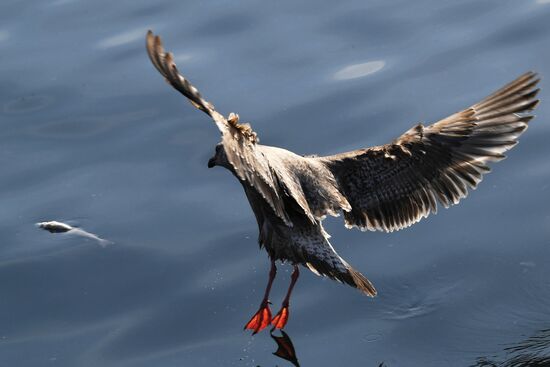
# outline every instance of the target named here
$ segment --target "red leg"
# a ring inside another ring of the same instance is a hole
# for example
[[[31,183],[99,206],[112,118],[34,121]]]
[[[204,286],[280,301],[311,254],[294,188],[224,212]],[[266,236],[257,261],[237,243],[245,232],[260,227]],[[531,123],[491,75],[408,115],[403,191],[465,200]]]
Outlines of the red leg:
[[[271,312],[269,308],[269,294],[274,280],[276,275],[276,269],[275,262],[273,259],[271,262],[271,270],[270,270],[268,283],[265,292],[264,297],[257,312],[244,327],[245,331],[247,329],[253,330],[253,335],[260,331],[269,325],[271,321]]]
[[[287,294],[285,298],[282,303],[282,307],[276,316],[272,319],[271,323],[274,329],[283,329],[288,321],[289,313],[289,303],[291,294],[296,282],[297,282],[299,275],[299,269],[297,265],[294,265],[294,269],[291,278],[291,282],[288,289]]]

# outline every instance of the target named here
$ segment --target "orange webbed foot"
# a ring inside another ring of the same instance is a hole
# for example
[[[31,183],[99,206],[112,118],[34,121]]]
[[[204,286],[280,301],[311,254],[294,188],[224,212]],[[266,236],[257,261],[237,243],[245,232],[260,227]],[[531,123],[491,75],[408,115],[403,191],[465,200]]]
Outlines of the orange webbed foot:
[[[271,320],[271,325],[272,325],[274,329],[283,329],[287,323],[289,316],[289,310],[288,306],[283,306],[276,316]]]
[[[268,304],[267,303],[264,305],[262,305],[258,311],[250,320],[245,326],[244,329],[248,329],[253,330],[253,335],[270,325],[271,319],[271,312]]]

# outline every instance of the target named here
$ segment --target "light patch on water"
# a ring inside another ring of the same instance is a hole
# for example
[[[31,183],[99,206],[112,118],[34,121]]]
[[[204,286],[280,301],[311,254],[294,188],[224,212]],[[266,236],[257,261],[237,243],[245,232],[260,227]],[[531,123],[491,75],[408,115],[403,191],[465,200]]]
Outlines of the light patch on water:
[[[536,3],[539,4],[550,4],[550,0],[536,0]]]
[[[76,0],[56,0],[51,3],[52,6],[60,6],[76,2]]]
[[[334,75],[335,80],[345,80],[358,78],[366,76],[377,72],[382,69],[386,65],[385,61],[381,60],[376,60],[363,63],[355,64],[347,66],[338,71]]]
[[[177,62],[181,63],[186,62],[192,59],[193,57],[191,54],[187,53],[182,53],[174,55],[174,60],[177,64]]]
[[[2,42],[7,41],[10,37],[10,33],[4,30],[0,30],[0,42]]]
[[[112,36],[104,39],[98,43],[98,47],[104,49],[114,47],[116,47],[130,43],[140,40],[144,41],[147,30],[152,27],[141,27],[136,29],[135,29]]]

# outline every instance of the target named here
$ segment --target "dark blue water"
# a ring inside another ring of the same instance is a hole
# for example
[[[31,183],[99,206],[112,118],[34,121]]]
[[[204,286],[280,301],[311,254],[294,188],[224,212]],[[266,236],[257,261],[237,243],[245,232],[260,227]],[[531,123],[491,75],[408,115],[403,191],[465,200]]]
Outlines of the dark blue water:
[[[161,34],[182,70],[223,113],[238,112],[243,120],[251,122],[265,144],[285,147],[301,154],[326,154],[386,143],[420,121],[433,122],[473,103],[529,69],[550,77],[550,1],[440,1],[261,2],[105,1],[54,0],[26,1],[3,0],[0,6],[0,206],[0,366],[284,366],[290,363],[271,355],[277,347],[266,331],[253,337],[241,328],[256,310],[265,285],[269,262],[256,243],[257,225],[239,184],[226,170],[205,168],[220,135],[213,124],[166,85],[148,60],[144,47],[145,32],[150,28]],[[371,300],[354,290],[304,271],[294,293],[288,330],[302,366],[467,366],[488,362],[503,363],[519,356],[550,355],[548,330],[550,326],[550,89],[544,79],[537,116],[514,150],[465,201],[402,232],[390,234],[347,231],[338,218],[324,221],[337,250],[376,284],[380,296]],[[117,244],[103,248],[82,237],[50,233],[37,229],[33,223],[46,220],[66,220]],[[275,312],[289,280],[288,267],[282,267],[272,295]],[[543,341],[533,348],[532,338]]]

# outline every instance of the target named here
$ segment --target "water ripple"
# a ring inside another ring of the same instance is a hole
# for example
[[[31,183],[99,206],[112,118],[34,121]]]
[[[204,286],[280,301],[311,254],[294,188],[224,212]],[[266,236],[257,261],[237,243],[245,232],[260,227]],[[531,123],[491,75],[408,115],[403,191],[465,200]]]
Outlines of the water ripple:
[[[285,146],[299,153],[332,153],[386,143],[420,121],[434,121],[470,104],[528,68],[550,76],[548,41],[550,29],[548,0],[522,2],[466,0],[455,4],[433,0],[407,1],[297,2],[185,2],[173,0],[122,2],[6,0],[1,5],[0,46],[2,50],[0,164],[2,168],[0,224],[0,366],[132,366],[265,366],[284,365],[272,355],[274,345],[267,332],[251,337],[241,327],[256,310],[265,286],[270,261],[256,243],[257,226],[240,185],[225,171],[205,167],[220,136],[207,117],[191,107],[180,94],[168,88],[149,61],[143,45],[147,24],[162,35],[180,65],[180,69],[223,114],[236,110],[256,128],[265,144]],[[347,287],[303,271],[293,295],[288,329],[303,365],[396,366],[464,366],[548,327],[550,239],[548,140],[550,92],[543,85],[537,116],[522,141],[466,201],[405,231],[392,234],[351,232],[335,220],[331,229],[336,249],[376,284],[380,295],[372,300]],[[31,225],[44,218],[83,218],[85,227],[118,243],[103,250],[76,238],[48,236]],[[275,313],[288,287],[288,268],[281,265],[271,298]]]
[[[52,104],[54,100],[51,96],[43,95],[31,95],[29,96],[19,97],[4,104],[3,111],[8,114],[20,114],[25,113],[36,112],[45,108]]]

